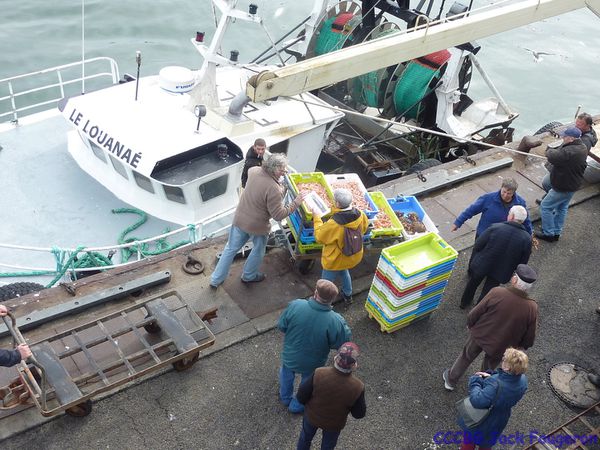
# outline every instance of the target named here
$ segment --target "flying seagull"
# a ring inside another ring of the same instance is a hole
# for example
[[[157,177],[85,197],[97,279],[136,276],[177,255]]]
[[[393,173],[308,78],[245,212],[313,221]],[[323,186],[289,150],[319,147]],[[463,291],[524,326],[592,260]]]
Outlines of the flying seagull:
[[[524,48],[523,46],[523,49],[528,51],[531,52],[534,58],[534,61],[537,63],[543,60],[542,56],[540,55],[554,55],[556,54],[547,52],[539,51],[535,51],[528,48]]]

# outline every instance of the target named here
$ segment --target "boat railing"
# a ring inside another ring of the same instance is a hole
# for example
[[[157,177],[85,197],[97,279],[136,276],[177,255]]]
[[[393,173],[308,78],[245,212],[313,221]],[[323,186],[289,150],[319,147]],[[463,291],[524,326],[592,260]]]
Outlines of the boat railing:
[[[107,57],[97,57],[11,77],[0,79],[0,123],[7,122],[18,123],[19,119],[30,114],[48,109],[50,105],[54,106],[60,100],[68,95],[75,95],[109,85],[119,83],[119,70],[116,61]]]
[[[0,243],[0,249],[5,249],[4,255],[10,252],[13,256],[35,252],[45,254],[46,264],[53,260],[54,267],[34,267],[17,263],[0,261],[0,267],[11,269],[14,272],[0,272],[0,279],[33,276],[51,276],[60,274],[56,281],[65,274],[76,275],[74,273],[104,270],[131,265],[149,256],[164,253],[165,245],[159,245],[169,239],[185,236],[186,238],[173,245],[167,246],[169,249],[180,248],[194,244],[220,234],[229,228],[231,224],[231,217],[235,210],[235,206],[192,224],[155,236],[121,244],[92,247],[80,246],[76,248],[40,247]],[[113,253],[121,251],[122,256],[124,250],[130,255],[136,255],[131,259],[123,260],[119,263],[84,267],[77,267],[73,262],[78,255]],[[154,245],[160,250],[146,253],[143,249]]]

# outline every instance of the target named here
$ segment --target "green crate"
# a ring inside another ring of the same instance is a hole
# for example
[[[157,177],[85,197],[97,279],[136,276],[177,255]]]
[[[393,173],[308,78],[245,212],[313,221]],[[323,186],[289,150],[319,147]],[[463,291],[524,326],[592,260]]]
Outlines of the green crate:
[[[333,194],[322,172],[309,172],[305,173],[290,173],[286,175],[288,184],[292,189],[296,196],[299,192],[297,184],[304,182],[315,182],[320,184],[324,187],[326,191],[332,206],[332,210],[335,204]],[[304,218],[309,221],[313,221],[312,213],[308,209],[304,202],[301,207]],[[330,217],[331,212],[323,217],[325,218]]]
[[[415,238],[383,249],[382,253],[404,277],[409,277],[430,269],[457,258],[458,253],[438,235],[431,232]]]
[[[373,202],[378,208],[380,212],[383,211],[388,215],[392,224],[392,228],[374,228],[372,231],[372,238],[375,238],[379,236],[398,236],[402,235],[403,229],[402,225],[389,204],[384,194],[378,191],[368,193],[373,201]]]

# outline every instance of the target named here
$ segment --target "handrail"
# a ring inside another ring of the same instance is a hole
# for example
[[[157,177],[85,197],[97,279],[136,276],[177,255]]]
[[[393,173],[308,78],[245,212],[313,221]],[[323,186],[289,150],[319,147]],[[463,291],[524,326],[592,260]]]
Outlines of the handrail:
[[[189,232],[193,226],[193,237],[188,245],[207,239],[227,229],[230,225],[224,226],[205,234],[204,230],[206,226],[232,215],[235,210],[235,206],[210,216],[193,224],[179,228],[175,230],[145,239],[123,244],[105,246],[89,248],[84,247],[81,253],[94,252],[100,252],[110,250],[115,250],[134,247],[146,243],[151,243],[184,232]],[[69,268],[68,272],[80,272],[109,269],[129,265],[145,258],[138,251],[136,261],[127,261],[107,266],[79,268]],[[44,247],[26,246],[0,243],[0,248],[48,253],[52,254],[57,248]],[[56,270],[56,268],[50,268],[28,267],[0,262],[0,266],[19,270],[38,271],[46,271],[51,272]],[[74,248],[64,249],[59,249],[68,253],[76,252],[78,249]]]
[[[113,85],[119,82],[119,69],[115,60],[107,57],[97,57],[85,60],[53,67],[16,76],[0,79],[0,90],[5,85],[9,94],[0,97],[0,122],[9,121],[4,118],[11,117],[10,121],[17,123],[20,117],[24,116],[23,112],[53,104],[65,97],[65,87],[84,81],[108,77]],[[15,82],[49,74],[55,74],[58,81],[49,83],[45,82],[40,86],[26,88],[22,90],[15,90]],[[82,76],[80,70],[77,77],[65,77],[65,71],[73,70],[79,66],[108,62],[108,69],[97,70],[88,75]],[[34,95],[49,92],[52,98],[38,101]],[[31,101],[22,106],[17,106],[17,100],[29,97]],[[8,108],[1,105],[8,103]]]

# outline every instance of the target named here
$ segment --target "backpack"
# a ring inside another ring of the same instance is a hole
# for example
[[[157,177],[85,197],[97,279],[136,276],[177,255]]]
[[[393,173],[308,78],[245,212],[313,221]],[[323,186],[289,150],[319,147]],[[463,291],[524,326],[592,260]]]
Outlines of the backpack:
[[[345,256],[351,256],[361,251],[363,247],[363,236],[360,227],[353,229],[344,226],[344,238],[342,252]]]

